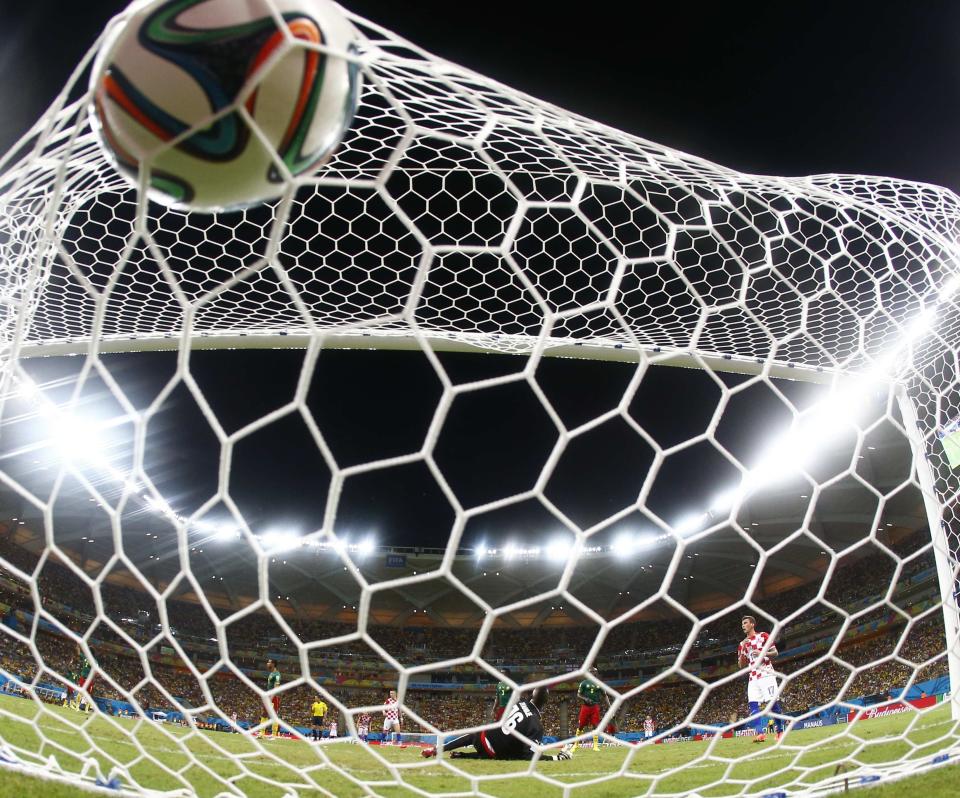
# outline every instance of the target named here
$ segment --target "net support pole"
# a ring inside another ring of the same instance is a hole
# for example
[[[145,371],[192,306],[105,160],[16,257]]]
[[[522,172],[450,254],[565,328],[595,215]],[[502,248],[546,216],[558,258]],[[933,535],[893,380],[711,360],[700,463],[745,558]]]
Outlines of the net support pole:
[[[933,472],[926,453],[926,444],[919,425],[916,411],[904,385],[900,385],[897,390],[897,398],[911,450],[930,529],[941,597],[945,632],[945,647],[949,669],[951,714],[954,720],[960,721],[960,609],[958,605],[958,577],[956,553],[951,552],[944,527],[943,510],[936,492]]]

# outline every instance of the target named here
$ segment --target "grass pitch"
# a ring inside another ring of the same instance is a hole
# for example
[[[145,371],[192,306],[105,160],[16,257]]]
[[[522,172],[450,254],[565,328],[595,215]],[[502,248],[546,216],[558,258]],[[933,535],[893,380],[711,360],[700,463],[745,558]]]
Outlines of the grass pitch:
[[[78,773],[90,759],[96,760],[103,774],[120,765],[143,787],[162,791],[187,789],[205,798],[224,792],[241,792],[253,798],[280,798],[291,793],[306,796],[412,798],[422,791],[432,794],[471,793],[476,789],[495,798],[561,798],[569,785],[571,798],[626,798],[639,795],[699,795],[708,798],[799,789],[848,775],[853,786],[859,783],[858,767],[880,767],[900,761],[907,770],[911,761],[959,749],[960,725],[950,720],[948,707],[937,707],[919,717],[912,712],[845,725],[791,732],[782,743],[754,744],[750,738],[642,746],[606,747],[599,751],[579,748],[572,761],[536,763],[445,760],[441,762],[421,759],[419,747],[363,746],[340,741],[320,745],[282,739],[260,742],[243,735],[199,731],[127,719],[111,719],[9,697],[0,697],[0,736],[23,762],[41,763],[53,756],[64,771]],[[949,766],[907,780],[863,791],[865,798],[923,794],[925,798],[945,798],[960,795],[960,772]],[[77,788],[0,772],[0,798],[40,795],[57,798],[82,794]]]

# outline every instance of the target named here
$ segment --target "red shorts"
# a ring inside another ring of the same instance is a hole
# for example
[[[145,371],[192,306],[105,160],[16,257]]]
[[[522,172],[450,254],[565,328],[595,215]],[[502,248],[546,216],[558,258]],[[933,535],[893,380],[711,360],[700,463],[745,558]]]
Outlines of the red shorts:
[[[279,715],[281,704],[281,698],[279,695],[271,696],[271,702],[274,712]]]
[[[94,679],[91,675],[86,677],[81,677],[78,681],[78,687],[85,688],[89,693],[92,686]]]
[[[600,709],[599,705],[589,705],[583,704],[580,708],[578,720],[578,729],[594,728],[598,727],[600,723]]]
[[[505,706],[499,706],[499,705],[494,708],[494,720],[498,722],[501,718],[505,710]]]

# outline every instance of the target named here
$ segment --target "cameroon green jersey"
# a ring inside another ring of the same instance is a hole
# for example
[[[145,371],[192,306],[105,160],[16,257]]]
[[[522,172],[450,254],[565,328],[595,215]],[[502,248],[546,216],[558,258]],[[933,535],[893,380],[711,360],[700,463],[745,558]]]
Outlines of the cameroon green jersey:
[[[83,656],[79,668],[79,677],[85,679],[88,677],[92,669],[91,665],[87,658]]]
[[[280,685],[281,681],[281,675],[278,669],[268,673],[267,680],[267,689],[270,690],[274,689]]]
[[[496,695],[497,705],[501,707],[506,707],[512,697],[513,689],[509,685],[504,682],[498,682],[496,689]]]
[[[596,684],[590,680],[583,680],[580,684],[578,690],[578,696],[582,697],[588,706],[599,704],[603,693],[602,689]]]

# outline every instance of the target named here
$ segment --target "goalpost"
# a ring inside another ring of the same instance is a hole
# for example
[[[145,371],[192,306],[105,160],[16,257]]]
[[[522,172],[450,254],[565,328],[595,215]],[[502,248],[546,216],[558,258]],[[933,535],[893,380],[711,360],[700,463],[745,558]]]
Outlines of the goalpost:
[[[51,776],[50,759],[76,756],[57,736],[65,726],[88,742],[90,761],[59,774],[77,783],[106,782],[136,792],[195,787],[200,776],[230,795],[244,792],[247,781],[295,792],[317,789],[317,774],[334,773],[347,785],[408,784],[421,769],[364,746],[363,769],[337,757],[359,747],[315,748],[292,775],[262,775],[257,763],[289,768],[284,752],[253,739],[257,759],[199,728],[196,717],[152,671],[159,659],[175,660],[211,717],[236,732],[241,727],[220,699],[223,676],[260,701],[273,698],[250,665],[235,663],[226,628],[268,617],[297,645],[292,688],[320,693],[339,712],[341,733],[355,734],[360,712],[380,713],[381,703],[347,706],[310,675],[309,657],[333,644],[362,643],[398,674],[397,688],[412,735],[453,733],[405,705],[419,673],[473,662],[495,682],[502,674],[482,657],[497,620],[557,598],[574,607],[599,630],[580,664],[518,685],[527,688],[587,677],[608,637],[662,601],[693,624],[662,673],[606,689],[613,700],[603,725],[648,689],[685,680],[700,691],[679,730],[741,673],[721,671],[715,682],[685,670],[699,632],[729,612],[756,613],[766,564],[801,538],[822,545],[822,583],[804,608],[820,604],[843,616],[842,634],[873,610],[890,609],[904,626],[896,651],[882,660],[908,668],[911,688],[925,664],[946,665],[950,680],[941,705],[916,707],[899,733],[904,749],[879,764],[858,758],[866,744],[851,726],[845,772],[826,776],[804,759],[820,738],[786,738],[783,764],[757,778],[736,770],[757,753],[722,749],[727,722],[682,765],[644,774],[646,795],[670,794],[672,778],[694,762],[720,769],[715,782],[735,785],[741,794],[810,794],[838,789],[849,779],[895,778],[949,761],[960,752],[959,480],[939,437],[959,416],[960,269],[957,264],[958,197],[941,188],[884,178],[835,175],[794,178],[745,175],[584,119],[430,55],[368,21],[350,16],[359,33],[356,61],[364,79],[356,119],[331,161],[314,175],[295,179],[282,199],[237,212],[199,214],[160,207],[139,194],[106,160],[89,125],[87,87],[95,46],[47,114],[0,163],[0,394],[4,429],[37,422],[0,469],[5,505],[32,512],[38,538],[18,538],[19,517],[8,518],[0,562],[0,602],[19,604],[28,625],[0,625],[0,641],[34,669],[23,687],[36,709],[37,746],[0,731],[0,763]],[[230,493],[233,456],[243,441],[286,416],[302,418],[331,474],[322,523],[303,542],[333,553],[359,585],[356,631],[301,641],[288,623],[268,577],[279,544],[257,537]],[[318,357],[328,349],[375,349],[418,352],[436,374],[440,392],[422,448],[412,454],[342,467],[305,408]],[[457,399],[515,383],[527,386],[558,436],[533,486],[473,507],[462,502],[434,454]],[[434,570],[373,582],[358,568],[358,552],[334,533],[346,480],[412,462],[426,467],[456,517]],[[501,605],[482,597],[462,574],[467,521],[530,499],[543,505],[568,537],[553,587]],[[392,589],[413,587],[439,577],[484,611],[471,655],[407,667],[371,633],[374,601]],[[872,431],[882,425],[909,442],[913,463],[906,483],[921,494],[939,590],[934,606],[912,614],[893,600],[902,573],[922,552],[899,556],[876,532],[894,492],[883,494],[857,471]],[[654,453],[634,499],[602,519],[582,525],[547,495],[550,479],[589,434],[609,420],[623,424]],[[230,433],[220,423],[192,371],[191,354],[200,349],[304,349],[297,386],[289,403]],[[606,618],[570,589],[579,562],[616,523],[639,510],[676,551],[653,595]],[[182,386],[211,428],[219,448],[216,495],[188,517],[179,514],[150,477],[148,429],[167,397]],[[76,685],[64,662],[37,641],[50,633],[91,660],[94,676],[145,717],[143,684],[182,711],[189,730],[140,723],[133,731],[134,756],[116,756],[94,723],[131,733],[111,719],[57,713],[42,692]],[[650,373],[667,366],[698,369],[715,381],[719,399],[703,434],[666,447],[628,409]],[[567,427],[536,377],[545,356],[635,364],[618,406],[578,427]],[[683,521],[656,516],[645,503],[666,460],[706,441],[737,468],[740,483],[717,485],[724,498]],[[712,539],[741,541],[758,559],[738,605],[684,607],[674,596],[683,554]],[[228,508],[232,525],[204,530],[248,545],[257,562],[253,601],[230,605],[228,584],[198,581],[193,536],[215,506]],[[759,384],[790,410],[790,426],[770,431],[770,449],[756,462],[743,462],[718,443],[717,430],[729,404]],[[873,543],[897,564],[879,602],[850,613],[824,598],[839,562],[861,542]],[[207,652],[177,638],[175,621],[161,608],[158,629],[141,638],[110,603],[120,586],[141,592],[162,608],[187,590],[212,634]],[[786,474],[810,484],[809,505],[782,541],[762,543],[740,520],[743,506]],[[877,508],[857,542],[833,541],[816,526],[815,507],[842,475],[861,485]],[[176,371],[145,410],[137,410],[102,360],[109,353],[176,352]],[[70,490],[104,510],[114,548],[107,562],[88,572],[83,538],[64,528],[57,510]],[[181,565],[175,580],[156,581],[127,544],[137,511],[164,519]],[[95,619],[117,647],[71,628],[46,569],[54,563],[90,593]],[[456,384],[437,356],[446,350],[522,357],[522,367],[507,375]],[[86,387],[96,382],[116,414],[99,427],[125,430],[122,457],[104,457],[82,419]],[[943,645],[926,661],[911,661],[901,647],[919,621],[943,616]],[[77,380],[66,395],[30,374],[36,358],[78,356]],[[842,428],[853,431],[852,459],[838,475],[816,479],[814,463]],[[808,408],[792,405],[777,386],[784,380],[818,383],[823,396]],[[124,656],[118,640],[134,654],[145,680],[131,685],[94,650]],[[55,446],[59,462],[43,478],[18,464],[40,448]],[[523,772],[565,789],[571,782],[538,758]],[[630,777],[646,750],[636,746],[611,773],[588,781]],[[844,691],[861,668],[855,666],[830,703],[856,718],[860,709]],[[912,736],[935,711],[939,730],[932,750]],[[160,740],[180,759],[171,766],[137,738]],[[231,768],[225,777],[198,752],[199,739]],[[841,661],[838,640],[803,671]],[[20,729],[12,704],[1,704],[0,728]],[[480,795],[494,775],[470,773],[470,793]],[[877,415],[857,415],[878,391],[885,399]],[[804,614],[772,619],[775,634]],[[267,705],[262,732],[283,717]],[[11,553],[26,540],[36,560]],[[748,379],[733,386],[722,381],[728,372]],[[125,20],[113,19],[102,40]]]

